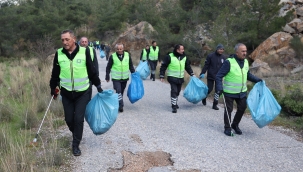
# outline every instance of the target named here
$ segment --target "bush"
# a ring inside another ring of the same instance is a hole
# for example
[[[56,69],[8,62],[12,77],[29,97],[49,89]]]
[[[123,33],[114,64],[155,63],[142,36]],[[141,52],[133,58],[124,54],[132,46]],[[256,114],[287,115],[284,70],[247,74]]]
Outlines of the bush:
[[[281,102],[280,104],[282,108],[292,116],[303,116],[303,101],[302,103],[303,97],[303,92],[299,86],[297,85],[293,85],[288,88],[288,92],[286,94],[282,99],[281,97]]]

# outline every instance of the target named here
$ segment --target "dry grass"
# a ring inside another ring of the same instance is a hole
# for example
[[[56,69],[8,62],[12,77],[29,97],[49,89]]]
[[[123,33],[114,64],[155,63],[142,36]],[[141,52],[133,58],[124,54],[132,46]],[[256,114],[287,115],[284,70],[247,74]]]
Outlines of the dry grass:
[[[38,147],[28,147],[36,133],[51,97],[48,84],[51,74],[51,66],[46,63],[41,64],[37,59],[20,59],[18,60],[8,61],[0,64],[0,139],[0,153],[1,157],[0,164],[0,171],[6,172],[11,171],[58,171],[59,167],[65,162],[66,156],[71,153],[65,153],[66,147],[70,147],[69,142],[65,143],[67,139],[63,138],[58,138],[57,128],[64,124],[62,103],[58,100],[53,102],[48,113],[38,137]]]

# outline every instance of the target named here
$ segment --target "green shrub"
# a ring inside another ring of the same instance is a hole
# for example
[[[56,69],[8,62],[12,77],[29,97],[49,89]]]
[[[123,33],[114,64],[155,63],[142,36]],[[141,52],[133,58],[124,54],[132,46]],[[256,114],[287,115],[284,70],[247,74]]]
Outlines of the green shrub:
[[[281,105],[284,110],[285,111],[289,113],[289,115],[294,116],[303,116],[303,101],[302,103],[303,97],[303,93],[301,89],[298,85],[293,85],[288,88],[288,92],[286,94],[281,100]]]

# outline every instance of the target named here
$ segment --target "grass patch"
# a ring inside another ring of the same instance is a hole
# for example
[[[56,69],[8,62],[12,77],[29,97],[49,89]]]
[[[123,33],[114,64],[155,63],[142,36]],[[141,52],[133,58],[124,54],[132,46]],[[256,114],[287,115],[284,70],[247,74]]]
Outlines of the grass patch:
[[[33,140],[44,115],[51,96],[47,90],[49,90],[49,81],[51,74],[51,64],[37,64],[40,62],[35,59],[19,59],[11,59],[0,63],[0,150],[0,172],[16,171],[20,172],[33,171],[59,171],[61,166],[69,167],[66,163],[71,156],[70,153],[70,144],[65,137],[58,138],[58,134],[56,129],[64,124],[63,111],[62,103],[59,101],[53,101],[40,131],[37,143],[39,147],[30,147],[30,142]],[[38,65],[40,66],[38,70]]]

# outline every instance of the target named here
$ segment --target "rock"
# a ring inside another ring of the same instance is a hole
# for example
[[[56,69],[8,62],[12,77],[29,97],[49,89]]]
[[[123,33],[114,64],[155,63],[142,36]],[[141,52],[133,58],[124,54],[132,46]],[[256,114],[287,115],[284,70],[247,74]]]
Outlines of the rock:
[[[289,42],[292,38],[292,37],[289,33],[281,32],[277,32],[268,38],[256,48],[253,52],[249,57],[253,60],[259,59],[263,61],[264,61],[271,56],[277,55],[277,51],[282,48],[284,47],[288,47],[286,49],[282,49],[286,51],[287,51],[292,48],[289,47]],[[278,53],[282,54],[286,54],[288,53],[283,51],[283,53],[281,52]],[[291,53],[287,55],[292,55],[292,59],[294,57],[293,54],[294,53]]]
[[[283,26],[283,31],[284,31],[288,33],[292,33],[290,34],[296,33],[295,29],[291,27],[287,24],[286,24],[284,28]]]
[[[117,43],[121,43],[124,45],[124,49],[129,51],[134,62],[135,57],[138,60],[142,50],[147,45],[151,45],[152,40],[149,38],[150,33],[155,31],[153,27],[147,22],[143,21],[134,26],[129,28],[116,39],[112,45],[113,48]]]
[[[298,4],[303,4],[303,0],[295,0],[295,3]]]
[[[295,29],[296,29],[299,24],[303,22],[302,21],[300,18],[295,18],[297,19],[294,19],[290,22],[288,24],[289,26]]]
[[[260,60],[261,59],[256,59],[252,64],[250,67],[250,71],[251,73],[260,77],[264,76],[268,76],[271,75],[272,71],[268,64],[269,63],[266,63]]]
[[[296,14],[299,16],[303,16],[303,7],[300,7],[296,9]]]

